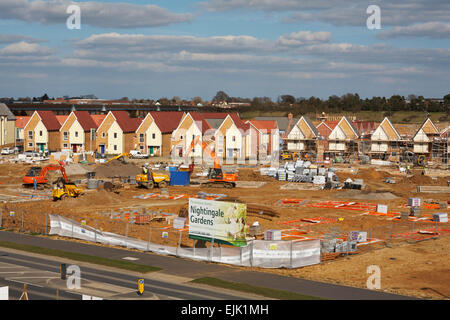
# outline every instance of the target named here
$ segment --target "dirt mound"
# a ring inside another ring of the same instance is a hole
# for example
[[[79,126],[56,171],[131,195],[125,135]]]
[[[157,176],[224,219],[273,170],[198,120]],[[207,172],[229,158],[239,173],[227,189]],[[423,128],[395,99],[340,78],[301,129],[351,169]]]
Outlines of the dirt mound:
[[[114,160],[106,164],[99,165],[94,171],[96,178],[106,178],[121,177],[126,178],[131,176],[135,176],[142,173],[142,169],[134,164],[128,163],[123,163],[118,160]]]
[[[65,201],[56,202],[57,205],[68,208],[90,206],[105,205],[105,206],[114,204],[118,204],[122,202],[122,197],[117,194],[112,192],[108,192],[104,190],[99,190],[92,192],[88,192],[84,194],[78,198],[70,198],[63,200]]]
[[[379,171],[372,169],[360,169],[355,176],[356,177],[362,179],[364,179],[370,181],[376,181],[383,180],[388,177],[392,177],[392,175],[387,172],[383,171]]]
[[[261,175],[259,172],[252,169],[244,169],[240,168],[238,172],[238,180],[241,181],[258,181],[267,182],[274,181],[274,179],[270,177]]]
[[[90,171],[85,168],[85,167],[78,163],[73,163],[66,165],[65,169],[68,176],[72,176],[87,175],[85,174]]]
[[[401,183],[404,183],[414,185],[430,185],[443,186],[447,186],[447,182],[449,179],[449,177],[443,177],[435,179],[434,179],[429,176],[427,176],[419,174],[416,174],[410,177],[406,177],[402,179]]]

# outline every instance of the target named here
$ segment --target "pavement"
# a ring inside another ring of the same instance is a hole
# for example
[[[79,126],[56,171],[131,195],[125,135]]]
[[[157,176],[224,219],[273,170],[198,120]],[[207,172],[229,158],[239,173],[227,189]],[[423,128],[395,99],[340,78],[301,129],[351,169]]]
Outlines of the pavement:
[[[397,295],[381,291],[371,290],[333,284],[272,274],[263,272],[248,270],[244,268],[224,265],[208,262],[202,262],[145,252],[88,244],[74,241],[56,240],[51,237],[34,236],[4,231],[0,231],[0,241],[5,241],[76,253],[80,253],[117,260],[132,258],[136,263],[162,268],[162,271],[146,274],[153,279],[160,279],[171,280],[186,283],[192,279],[203,277],[213,277],[229,281],[244,283],[251,285],[293,292],[300,294],[335,300],[413,300],[417,298]],[[0,246],[0,251],[4,250]]]

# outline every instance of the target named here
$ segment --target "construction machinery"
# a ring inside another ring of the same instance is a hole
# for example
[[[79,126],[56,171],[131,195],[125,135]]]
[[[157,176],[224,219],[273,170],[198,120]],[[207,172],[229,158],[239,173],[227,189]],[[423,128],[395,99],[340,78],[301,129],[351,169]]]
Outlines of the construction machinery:
[[[295,161],[299,159],[300,158],[300,154],[298,152],[294,151],[291,151],[285,150],[280,153],[280,159],[283,160],[291,160]]]
[[[209,182],[202,183],[201,186],[206,187],[217,187],[234,188],[236,185],[237,177],[238,177],[237,173],[224,173],[221,167],[219,158],[215,154],[214,150],[210,150],[209,145],[211,143],[205,141],[201,142],[202,150],[207,151],[209,155],[213,161],[213,167],[209,169],[207,177]],[[188,157],[190,153],[194,148],[199,141],[200,137],[196,136],[193,140],[189,148],[186,153],[186,157]]]
[[[123,161],[121,162],[125,163],[125,159],[123,158],[127,157],[130,158],[130,154],[128,153],[123,153],[110,159],[105,162],[105,164],[107,164],[112,161],[117,159],[118,160]]]
[[[83,193],[83,189],[80,188],[73,183],[69,182],[63,182],[62,184],[60,183],[55,184],[53,189],[52,192],[52,196],[54,201],[61,200],[71,197],[75,198],[79,196]]]
[[[39,189],[41,189],[49,186],[49,182],[47,176],[48,171],[60,171],[65,182],[67,183],[68,181],[65,170],[63,161],[58,164],[51,164],[44,167],[43,168],[39,167],[31,167],[28,172],[23,178],[23,182],[24,186],[34,186],[35,183]]]
[[[147,173],[144,173],[136,176],[136,180],[138,187],[144,187],[148,189],[153,189],[154,187],[165,188],[169,185],[170,181],[170,176],[166,174],[158,173],[156,173],[148,169]]]

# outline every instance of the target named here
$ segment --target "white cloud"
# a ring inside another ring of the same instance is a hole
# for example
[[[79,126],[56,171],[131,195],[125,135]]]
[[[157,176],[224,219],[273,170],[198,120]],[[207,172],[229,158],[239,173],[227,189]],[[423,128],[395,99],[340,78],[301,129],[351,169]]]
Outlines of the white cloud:
[[[421,23],[408,26],[403,26],[395,27],[390,30],[382,32],[377,36],[382,39],[387,39],[399,37],[426,37],[438,39],[450,38],[450,24],[441,22],[431,22],[427,23]]]
[[[175,23],[193,22],[194,15],[189,13],[174,13],[164,8],[154,5],[140,5],[125,3],[107,2],[109,3],[91,1],[83,2],[76,2],[69,0],[55,0],[51,1],[33,0],[2,0],[0,3],[0,19],[14,19],[45,24],[60,24],[64,25],[69,16],[66,12],[69,5],[74,4],[78,5],[81,9],[81,24],[109,28],[125,28],[150,27],[163,26]]]
[[[294,32],[290,34],[280,36],[277,42],[280,45],[290,47],[302,46],[302,45],[318,43],[325,42],[329,42],[331,38],[331,32],[321,32],[301,31],[298,32]]]
[[[35,43],[46,42],[43,40],[37,39],[33,37],[23,35],[19,34],[0,34],[0,44],[5,44],[18,42],[23,41],[25,41],[29,43]]]
[[[36,43],[30,43],[23,41],[11,44],[1,49],[0,50],[0,56],[45,56],[49,55],[55,51],[51,48],[42,46]]]

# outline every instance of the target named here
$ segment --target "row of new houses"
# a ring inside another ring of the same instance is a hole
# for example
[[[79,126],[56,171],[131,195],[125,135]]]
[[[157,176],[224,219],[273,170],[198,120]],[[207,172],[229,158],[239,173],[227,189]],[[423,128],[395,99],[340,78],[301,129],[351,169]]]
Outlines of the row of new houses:
[[[185,156],[193,139],[198,136],[201,142],[212,143],[217,156],[237,158],[243,157],[248,158],[279,151],[280,143],[285,143],[288,150],[306,153],[348,154],[369,153],[374,157],[389,153],[407,150],[433,157],[433,146],[438,144],[443,155],[450,153],[448,142],[449,129],[448,125],[439,129],[428,117],[420,127],[412,129],[409,134],[400,133],[387,117],[381,123],[352,121],[344,115],[339,121],[329,121],[325,119],[315,124],[306,115],[297,120],[292,117],[257,118],[244,122],[237,113],[159,112],[149,112],[145,118],[130,118],[126,111],[111,111],[105,115],[92,115],[85,111],[74,111],[68,116],[55,115],[52,111],[35,111],[31,117],[16,117],[17,138],[23,139],[25,151],[48,150],[52,151],[71,150],[75,152],[92,151],[108,154],[118,154],[132,150],[139,150],[143,153],[156,156],[170,156],[172,152],[178,156]],[[12,114],[2,116],[0,107],[0,129],[13,127],[9,119],[15,119]],[[192,156],[199,157],[202,153],[200,143],[192,151]],[[0,145],[9,143],[1,135]]]
[[[70,150],[74,152],[93,151],[104,154],[118,154],[132,150],[139,150],[143,153],[153,156],[169,156],[173,153],[178,156],[185,156],[194,138],[199,136],[199,144],[193,148],[191,155],[196,158],[202,156],[202,142],[213,143],[217,156],[226,157],[249,158],[262,152],[269,154],[279,149],[279,132],[275,121],[243,121],[237,113],[159,112],[149,112],[145,118],[130,118],[128,113],[124,111],[111,111],[106,115],[91,115],[85,111],[73,111],[69,116],[58,116],[50,111],[35,111],[24,126],[23,130],[25,151],[51,151]]]
[[[448,145],[448,140],[450,129],[447,123],[440,131],[429,117],[417,128],[409,128],[408,134],[400,134],[396,127],[391,122],[387,117],[377,126],[371,131],[361,132],[357,129],[358,123],[344,116],[338,121],[321,121],[316,127],[308,117],[302,116],[289,131],[286,136],[287,146],[287,150],[298,151],[309,151],[320,153],[320,147],[326,152],[330,154],[340,154],[345,155],[366,153],[372,155],[372,157],[380,157],[386,154],[397,153],[404,151],[411,151],[417,154],[423,154],[429,158],[443,158],[447,159],[450,152],[450,148]]]

